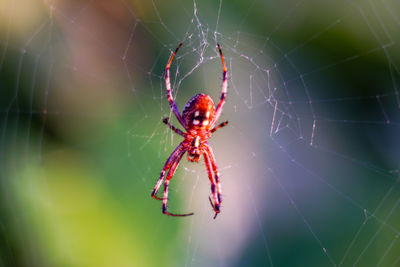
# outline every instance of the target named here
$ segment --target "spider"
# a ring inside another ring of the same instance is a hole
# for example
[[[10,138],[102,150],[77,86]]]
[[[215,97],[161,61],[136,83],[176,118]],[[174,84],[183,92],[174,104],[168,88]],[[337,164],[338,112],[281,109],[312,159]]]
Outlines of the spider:
[[[152,197],[158,200],[162,200],[162,213],[171,216],[189,216],[195,213],[178,214],[167,212],[168,191],[169,183],[175,172],[183,156],[187,151],[187,160],[193,162],[198,162],[202,154],[203,155],[206,168],[211,185],[212,201],[209,196],[210,203],[215,213],[214,220],[220,211],[221,200],[221,187],[219,179],[219,174],[213,152],[207,141],[216,130],[227,125],[228,121],[223,122],[219,125],[215,126],[222,112],[225,101],[227,90],[227,70],[220,45],[217,44],[223,68],[222,94],[216,109],[213,101],[210,96],[203,94],[194,95],[186,104],[181,115],[179,110],[172,96],[170,78],[170,66],[182,43],[180,43],[170,58],[165,69],[165,81],[168,101],[172,110],[180,124],[186,129],[186,133],[169,123],[168,118],[164,118],[163,122],[169,126],[176,134],[181,135],[184,139],[177,147],[166,161],[156,185],[151,194]],[[164,179],[167,169],[168,171],[164,184],[164,191],[163,198],[160,198],[156,195]]]

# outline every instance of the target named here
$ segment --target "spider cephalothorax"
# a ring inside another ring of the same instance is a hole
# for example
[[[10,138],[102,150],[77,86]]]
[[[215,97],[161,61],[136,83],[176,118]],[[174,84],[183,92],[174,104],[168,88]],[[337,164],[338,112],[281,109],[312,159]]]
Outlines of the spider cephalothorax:
[[[162,213],[173,216],[184,216],[193,215],[193,213],[183,214],[176,214],[167,212],[168,188],[170,180],[174,174],[179,163],[185,152],[187,152],[187,159],[192,162],[198,162],[202,154],[211,184],[212,200],[209,198],[215,213],[214,219],[220,211],[220,206],[222,201],[221,194],[221,189],[218,172],[213,152],[207,141],[216,130],[226,125],[228,122],[226,121],[216,126],[215,125],[221,114],[225,101],[227,89],[227,71],[221,49],[217,44],[223,67],[222,95],[216,109],[214,103],[210,96],[203,94],[198,94],[194,96],[187,102],[181,115],[177,106],[172,97],[169,70],[172,61],[182,44],[180,44],[172,55],[165,69],[165,78],[168,100],[172,110],[179,122],[185,128],[185,133],[168,122],[168,118],[164,118],[163,122],[167,124],[174,132],[185,138],[170,156],[164,166],[161,172],[160,177],[151,195],[154,199],[163,200]],[[167,169],[168,171],[164,184],[164,193],[163,198],[156,197],[156,195],[164,179]]]

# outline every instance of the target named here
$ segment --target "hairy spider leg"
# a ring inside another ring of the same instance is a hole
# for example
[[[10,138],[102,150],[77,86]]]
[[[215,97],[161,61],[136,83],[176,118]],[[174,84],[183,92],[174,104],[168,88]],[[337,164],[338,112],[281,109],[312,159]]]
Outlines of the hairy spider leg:
[[[217,126],[215,127],[211,130],[211,133],[213,133],[219,129],[227,125],[228,123],[228,121],[225,121],[221,123]]]
[[[211,183],[211,191],[213,200],[212,201],[209,197],[210,203],[216,214],[215,213],[214,220],[220,211],[220,204],[218,200],[217,192],[216,188],[217,188],[216,182],[213,175],[212,166],[211,160],[209,155],[207,151],[204,151],[203,154],[206,167],[209,179]]]
[[[157,200],[161,200],[163,199],[156,196],[156,195],[163,181],[166,172],[177,159],[180,154],[183,154],[180,156],[181,158],[184,153],[183,145],[181,143],[173,152],[167,160],[161,172],[160,177],[157,182],[151,194],[152,197]]]
[[[227,70],[224,59],[223,54],[221,48],[219,44],[217,44],[221,60],[223,66],[222,85],[222,92],[219,103],[218,104],[216,110],[214,119],[211,125],[212,128],[218,120],[222,112],[226,97],[227,91]]]
[[[223,203],[222,202],[222,198],[221,195],[222,191],[219,176],[220,175],[216,164],[216,160],[212,149],[207,142],[203,145],[205,146],[205,150],[210,159],[211,166],[214,173],[215,183],[216,181],[217,199],[219,204]]]
[[[178,214],[167,212],[168,191],[169,183],[174,174],[185,151],[184,151],[178,155],[176,159],[172,164],[172,165],[168,172],[166,179],[164,183],[164,191],[162,208],[162,212],[167,215],[174,216],[179,216],[179,217],[195,215],[193,214],[195,213]]]
[[[180,129],[179,129],[174,126],[170,123],[169,124],[168,118],[164,118],[163,121],[166,124],[176,133],[184,137],[185,137],[184,131],[183,133]]]
[[[167,94],[168,101],[173,112],[182,126],[186,129],[186,126],[184,121],[180,114],[180,112],[172,96],[170,78],[170,70],[169,72],[170,66],[175,56],[179,49],[182,45],[182,43],[180,43],[172,55],[165,69],[165,82],[166,86]]]

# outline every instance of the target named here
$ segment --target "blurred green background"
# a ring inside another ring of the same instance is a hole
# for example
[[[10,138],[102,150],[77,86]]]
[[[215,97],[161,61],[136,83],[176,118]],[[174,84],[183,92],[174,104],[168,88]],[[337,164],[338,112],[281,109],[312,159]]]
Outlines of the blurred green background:
[[[350,1],[221,1],[130,1],[5,0],[0,2],[0,182],[0,266],[400,266],[400,187],[399,183],[400,133],[400,3],[392,0]],[[173,212],[195,212],[194,216],[183,218],[168,217],[161,213],[161,203],[149,197],[165,161],[181,140],[161,122],[168,115],[177,127],[179,122],[170,113],[162,74],[170,54],[180,42],[184,43],[171,68],[174,95],[181,111],[188,98],[197,93],[208,93],[216,102],[220,97],[222,68],[216,47],[220,42],[227,62],[229,77],[228,95],[221,121],[228,120],[230,125],[220,130],[210,139],[222,177],[223,199],[222,211],[215,221],[208,200],[210,188],[204,163],[192,164],[184,157],[170,185],[169,209]]]

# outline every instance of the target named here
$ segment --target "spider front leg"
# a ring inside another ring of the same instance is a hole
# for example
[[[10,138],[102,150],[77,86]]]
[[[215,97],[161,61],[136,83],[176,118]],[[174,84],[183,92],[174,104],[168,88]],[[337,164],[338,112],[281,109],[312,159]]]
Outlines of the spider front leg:
[[[215,212],[215,213],[214,220],[218,214],[219,212],[220,214],[220,203],[217,191],[217,187],[218,187],[213,175],[212,166],[211,160],[209,155],[207,151],[205,151],[203,152],[204,156],[204,159],[208,175],[209,179],[211,183],[211,188],[212,198],[214,199],[209,198],[210,202],[211,205]]]
[[[167,215],[173,216],[177,216],[181,217],[186,216],[190,216],[194,214],[194,213],[181,214],[177,214],[171,213],[167,211],[168,191],[169,183],[175,172],[184,153],[184,152],[180,154],[179,154],[174,162],[173,162],[171,167],[168,172],[167,177],[164,183],[164,192],[163,199],[162,212]]]
[[[165,176],[166,171],[171,167],[172,163],[174,163],[180,155],[182,156],[184,152],[183,150],[183,146],[180,144],[174,151],[167,160],[160,174],[160,176],[151,194],[152,197],[157,200],[161,200],[163,199],[156,196],[156,195],[162,183]]]

